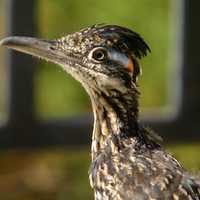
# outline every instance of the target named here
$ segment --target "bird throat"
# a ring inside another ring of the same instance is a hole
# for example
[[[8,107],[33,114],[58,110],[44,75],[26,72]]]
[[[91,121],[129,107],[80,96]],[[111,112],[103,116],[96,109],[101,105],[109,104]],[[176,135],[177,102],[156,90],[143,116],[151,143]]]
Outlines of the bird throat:
[[[129,89],[126,93],[122,93],[116,90],[112,90],[104,92],[102,91],[95,92],[91,92],[90,95],[92,101],[94,116],[94,126],[92,140],[92,156],[93,160],[108,144],[107,141],[113,137],[122,138],[133,137],[137,137],[138,131],[138,93],[136,89]]]

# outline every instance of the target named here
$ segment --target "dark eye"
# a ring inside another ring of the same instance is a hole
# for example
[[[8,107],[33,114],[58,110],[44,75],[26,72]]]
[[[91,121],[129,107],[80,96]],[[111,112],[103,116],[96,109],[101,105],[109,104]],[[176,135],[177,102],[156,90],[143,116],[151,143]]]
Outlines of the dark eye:
[[[106,49],[100,48],[96,49],[92,52],[92,58],[97,61],[101,61],[99,62],[104,61],[107,59],[107,53]]]

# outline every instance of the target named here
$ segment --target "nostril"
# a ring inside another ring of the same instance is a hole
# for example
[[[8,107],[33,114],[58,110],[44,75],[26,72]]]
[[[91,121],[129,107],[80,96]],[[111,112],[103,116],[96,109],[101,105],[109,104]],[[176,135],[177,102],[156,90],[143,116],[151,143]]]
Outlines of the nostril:
[[[50,46],[49,49],[54,51],[55,49],[56,51],[56,47],[54,46]]]

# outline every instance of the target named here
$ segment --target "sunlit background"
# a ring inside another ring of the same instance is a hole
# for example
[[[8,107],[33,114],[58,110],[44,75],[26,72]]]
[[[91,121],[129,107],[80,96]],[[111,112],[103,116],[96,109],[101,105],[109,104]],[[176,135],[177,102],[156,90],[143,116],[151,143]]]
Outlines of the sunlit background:
[[[175,23],[177,16],[175,11],[178,4],[176,1],[164,0],[142,0],[138,1],[134,0],[127,0],[123,1],[117,0],[103,0],[99,1],[89,0],[38,0],[35,16],[39,31],[39,36],[43,38],[57,38],[71,32],[76,31],[83,27],[97,23],[105,23],[122,25],[137,31],[142,35],[151,47],[152,53],[142,61],[143,76],[141,77],[139,82],[142,93],[141,98],[141,107],[142,112],[150,108],[160,107],[170,109],[170,97],[168,85],[169,75],[175,70],[176,52],[176,32]],[[88,172],[90,160],[90,147],[86,146],[78,149],[67,148],[51,148],[40,150],[12,150],[0,152],[0,199],[11,200],[36,200],[93,199],[93,194],[89,186],[88,176]],[[38,118],[45,119],[59,118],[82,115],[91,111],[90,101],[87,95],[81,86],[68,75],[63,72],[60,68],[52,64],[37,60],[38,66],[34,77],[35,91],[35,107]],[[185,167],[190,168],[193,172],[200,168],[200,161],[198,153],[199,149],[198,145],[188,144],[170,145],[168,147],[182,163]],[[4,49],[0,47],[0,117],[6,118],[6,100],[5,96],[6,92],[6,78],[5,73],[6,69],[4,53]],[[5,0],[0,0],[0,38],[5,36]]]

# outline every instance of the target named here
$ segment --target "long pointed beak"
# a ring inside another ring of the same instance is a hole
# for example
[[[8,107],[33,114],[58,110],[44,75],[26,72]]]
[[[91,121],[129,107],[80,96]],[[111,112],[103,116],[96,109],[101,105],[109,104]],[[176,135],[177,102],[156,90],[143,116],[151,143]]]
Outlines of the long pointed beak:
[[[65,64],[68,59],[69,61],[69,58],[66,52],[65,53],[61,51],[58,47],[58,42],[55,40],[45,40],[29,37],[8,37],[0,41],[0,45],[2,45],[15,50],[32,55],[58,64]]]

